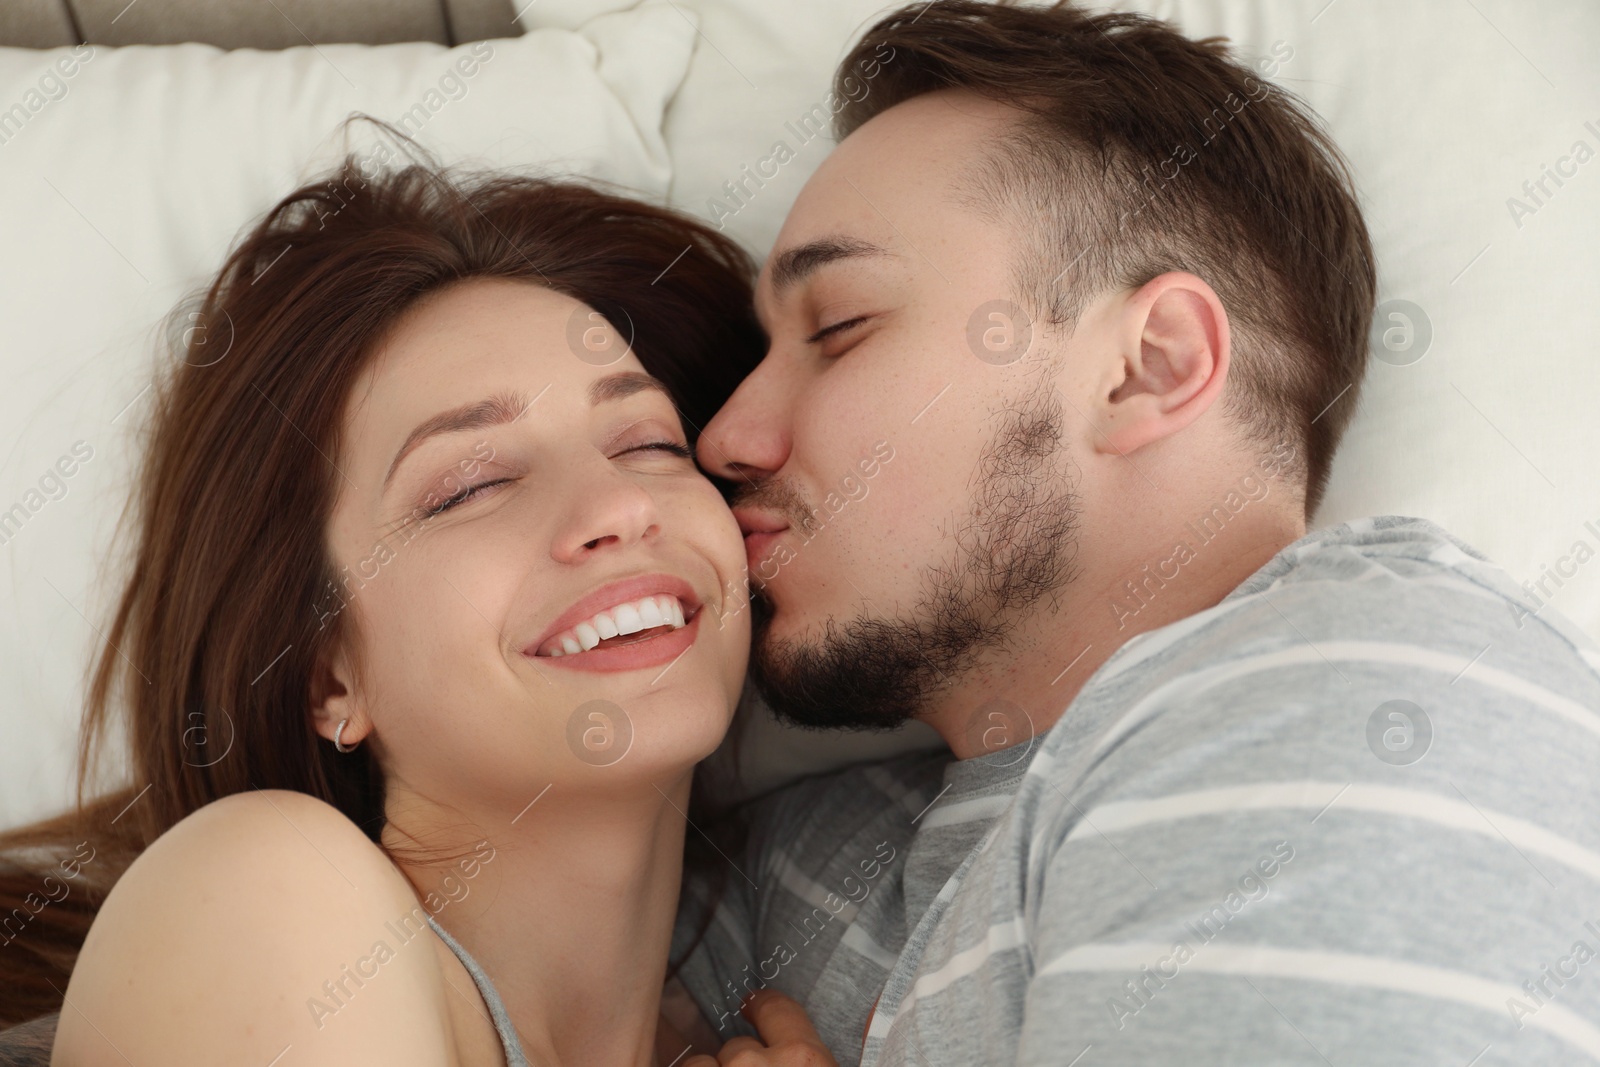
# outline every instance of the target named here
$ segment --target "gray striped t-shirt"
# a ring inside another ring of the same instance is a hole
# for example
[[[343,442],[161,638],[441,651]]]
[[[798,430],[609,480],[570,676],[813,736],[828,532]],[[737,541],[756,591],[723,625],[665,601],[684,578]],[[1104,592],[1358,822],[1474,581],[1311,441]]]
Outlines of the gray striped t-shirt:
[[[840,1064],[1206,1065],[1211,1064],[1562,1064],[1600,1061],[1600,652],[1566,619],[1528,602],[1506,573],[1426,520],[1382,516],[1312,533],[1282,551],[1215,607],[1127,642],[1091,677],[1054,727],[1034,743],[959,762],[944,754],[910,756],[802,781],[751,804],[752,833],[706,933],[679,976],[722,1036],[752,1032],[735,1011],[744,992],[767,983],[802,1001]],[[683,949],[703,886],[691,879],[674,948]]]

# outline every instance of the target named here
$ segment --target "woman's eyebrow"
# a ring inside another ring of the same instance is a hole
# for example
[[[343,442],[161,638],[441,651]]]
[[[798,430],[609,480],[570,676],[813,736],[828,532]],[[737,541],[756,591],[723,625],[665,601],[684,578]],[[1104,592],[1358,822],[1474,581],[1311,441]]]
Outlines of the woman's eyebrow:
[[[424,441],[433,436],[498,425],[515,421],[530,407],[534,399],[522,392],[508,391],[434,415],[413,429],[394,457],[383,482],[386,490],[401,461]]]
[[[385,490],[402,460],[425,440],[434,436],[504,424],[518,420],[538,398],[522,392],[508,391],[437,414],[417,426],[408,436],[394,457],[384,480]],[[625,371],[599,378],[589,386],[588,395],[591,405],[619,400],[646,390],[655,390],[670,399],[670,393],[660,380],[641,372]]]
[[[657,390],[670,400],[671,396],[664,383],[648,374],[632,371],[616,373],[596,380],[590,385],[588,393],[591,406],[605,402],[619,400],[646,390]]]

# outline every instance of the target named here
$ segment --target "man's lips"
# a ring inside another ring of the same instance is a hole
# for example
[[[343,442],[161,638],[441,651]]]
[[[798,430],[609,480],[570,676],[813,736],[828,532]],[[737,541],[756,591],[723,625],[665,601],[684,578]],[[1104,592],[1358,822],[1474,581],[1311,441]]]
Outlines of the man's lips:
[[[790,524],[786,519],[763,512],[735,508],[734,513],[744,537],[748,567],[751,574],[760,579],[770,578],[762,569],[762,565],[767,560],[778,537],[790,528]]]
[[[788,519],[759,509],[734,507],[733,514],[742,532],[747,536],[753,533],[777,533],[789,528],[791,524]]]
[[[768,577],[764,572],[772,568],[763,566],[771,555],[772,547],[783,531],[775,532],[754,532],[746,534],[744,539],[748,568],[751,574],[762,580]]]

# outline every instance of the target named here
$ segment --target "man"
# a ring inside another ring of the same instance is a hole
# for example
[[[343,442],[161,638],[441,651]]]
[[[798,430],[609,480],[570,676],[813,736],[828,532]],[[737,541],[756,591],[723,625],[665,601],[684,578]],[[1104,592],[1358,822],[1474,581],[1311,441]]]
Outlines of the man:
[[[722,1038],[755,1033],[737,1012],[748,992],[769,987],[798,999],[841,1064],[1557,1063],[1600,1055],[1600,785],[1600,653],[1564,619],[1528,608],[1507,575],[1427,521],[1385,516],[1306,534],[1359,390],[1375,283],[1369,241],[1341,157],[1301,106],[1208,43],[1137,16],[945,1],[907,7],[872,28],[839,68],[878,58],[872,92],[839,115],[839,145],[798,197],[761,276],[757,299],[770,353],[700,437],[700,462],[732,483],[761,604],[753,673],[777,712],[802,725],[880,729],[914,717],[935,727],[952,751],[867,765],[795,784],[749,806],[749,847],[733,854],[720,891],[691,880],[679,932],[680,977]]]

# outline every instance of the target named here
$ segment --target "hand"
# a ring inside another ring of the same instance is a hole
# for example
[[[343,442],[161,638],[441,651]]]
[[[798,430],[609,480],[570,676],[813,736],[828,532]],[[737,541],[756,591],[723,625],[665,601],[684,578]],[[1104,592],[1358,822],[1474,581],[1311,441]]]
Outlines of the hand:
[[[683,1067],[839,1067],[828,1049],[821,1040],[802,1006],[784,994],[769,989],[758,991],[745,1001],[740,1013],[759,1031],[760,1039],[739,1036],[725,1043],[714,1060],[709,1056],[695,1056],[684,1062]]]

